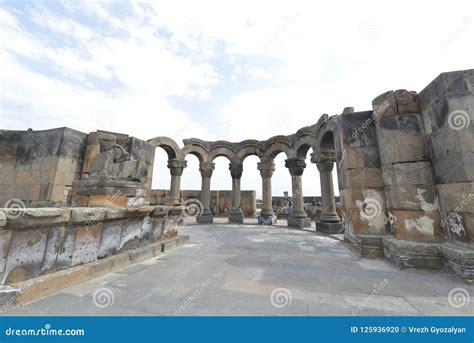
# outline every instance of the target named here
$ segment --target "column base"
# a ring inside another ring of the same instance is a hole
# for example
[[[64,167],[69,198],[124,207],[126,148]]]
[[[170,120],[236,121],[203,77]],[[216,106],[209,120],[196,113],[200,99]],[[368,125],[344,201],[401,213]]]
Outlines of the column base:
[[[324,222],[317,220],[316,223],[316,230],[323,233],[330,234],[340,234],[344,232],[344,230],[343,226],[341,222],[336,223],[334,222]]]
[[[311,227],[311,219],[307,217],[291,217],[291,216],[287,218],[287,225],[288,227],[305,228]]]
[[[341,219],[338,215],[337,213],[330,213],[328,214],[322,213],[320,217],[319,216],[318,221],[326,223],[341,223]]]
[[[212,212],[208,209],[204,209],[201,214],[202,215],[197,216],[196,219],[197,223],[213,223],[213,216]]]
[[[243,223],[244,217],[244,215],[241,209],[239,208],[232,208],[230,211],[229,218],[229,222],[236,223]]]
[[[273,213],[269,214],[263,214],[261,213],[258,217],[258,224],[261,225],[272,225],[276,223],[277,221],[277,216],[274,214]]]

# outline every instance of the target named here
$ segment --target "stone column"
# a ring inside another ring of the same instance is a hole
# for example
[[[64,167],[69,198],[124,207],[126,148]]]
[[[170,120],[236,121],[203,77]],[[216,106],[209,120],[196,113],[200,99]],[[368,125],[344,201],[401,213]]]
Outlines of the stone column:
[[[176,202],[180,197],[180,187],[181,177],[184,169],[187,165],[187,161],[178,159],[169,159],[168,162],[168,167],[170,170],[171,177],[171,181],[169,197],[172,202]]]
[[[238,161],[236,162],[231,162],[229,165],[229,169],[231,173],[232,179],[232,202],[229,217],[229,221],[236,223],[242,223],[244,217],[243,212],[240,207],[241,201],[241,190],[240,183],[241,177],[243,170],[243,166],[242,162]]]
[[[300,228],[311,227],[311,221],[308,217],[304,209],[303,195],[302,188],[302,182],[301,177],[306,166],[304,159],[298,158],[293,158],[285,160],[285,165],[289,170],[292,177],[293,207],[290,215],[288,218],[288,227],[296,227]]]
[[[334,165],[334,161],[327,159],[318,161],[317,157],[314,154],[312,160],[315,160],[320,175],[322,206],[322,212],[319,218],[316,222],[316,229],[321,232],[333,234],[334,233],[342,233],[343,231],[341,220],[336,211],[336,207],[335,200],[332,173]]]
[[[262,158],[260,164],[259,162],[257,167],[260,172],[262,179],[262,201],[263,199],[262,208],[260,214],[258,218],[258,223],[262,225],[271,225],[276,223],[277,218],[273,211],[272,200],[272,187],[271,180],[273,173],[275,169],[275,165],[273,159],[267,158]]]
[[[197,218],[198,223],[213,223],[213,215],[210,209],[210,200],[211,194],[210,187],[211,183],[210,183],[213,171],[215,167],[215,164],[211,162],[204,162],[200,164],[200,172],[202,177],[201,200],[203,208],[201,214]]]

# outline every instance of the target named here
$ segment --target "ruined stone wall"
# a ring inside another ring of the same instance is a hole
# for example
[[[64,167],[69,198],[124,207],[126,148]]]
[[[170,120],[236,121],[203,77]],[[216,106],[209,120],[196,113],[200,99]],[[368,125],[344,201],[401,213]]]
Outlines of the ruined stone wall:
[[[216,190],[211,192],[211,202],[210,209],[215,216],[227,216],[231,207],[232,199],[232,191],[228,190]],[[257,211],[256,202],[256,191],[250,190],[241,190],[241,204],[240,206],[243,212],[246,217],[255,217]],[[150,201],[151,204],[165,204],[165,200],[169,195],[169,190],[152,190]],[[180,198],[185,200],[190,199],[200,199],[201,191],[195,190],[180,190]]]
[[[4,207],[17,206],[11,202],[21,201],[23,206],[33,207],[42,206],[63,206],[67,204],[69,191],[74,180],[79,179],[82,168],[85,146],[86,134],[66,128],[38,131],[0,131],[0,205]]]
[[[56,271],[95,261],[106,257],[141,247],[160,240],[174,238],[177,233],[177,218],[173,216],[168,216],[169,208],[148,206],[126,209],[84,208],[40,208],[19,210],[11,209],[0,209],[0,284],[7,284],[21,281]]]

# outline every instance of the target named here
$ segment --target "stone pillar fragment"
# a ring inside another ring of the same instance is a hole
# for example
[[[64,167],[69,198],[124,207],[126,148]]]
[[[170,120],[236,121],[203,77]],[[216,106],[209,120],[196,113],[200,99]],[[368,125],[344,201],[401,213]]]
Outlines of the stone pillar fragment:
[[[311,220],[307,216],[304,206],[302,186],[302,181],[301,177],[303,173],[306,166],[304,159],[298,158],[293,158],[285,160],[285,165],[289,170],[292,177],[292,187],[293,205],[291,213],[288,219],[288,226],[293,227],[302,228],[311,227]]]
[[[316,164],[320,175],[322,206],[322,212],[319,218],[316,222],[316,230],[326,233],[339,233],[343,232],[341,220],[336,210],[332,172],[335,163],[329,159],[318,160],[317,156],[313,153],[312,159]]]
[[[202,209],[202,213],[196,218],[198,223],[213,223],[213,215],[210,209],[210,200],[211,194],[210,190],[211,184],[211,179],[213,171],[215,168],[215,164],[211,162],[204,162],[200,164],[200,171],[202,179],[201,195]]]
[[[174,203],[179,199],[180,195],[180,189],[181,177],[184,169],[187,165],[187,161],[178,159],[170,159],[168,162],[168,168],[170,169],[171,179],[170,192],[169,197],[171,202]]]
[[[243,165],[241,161],[231,162],[229,165],[229,169],[231,173],[232,179],[232,203],[229,215],[229,221],[236,223],[242,223],[244,218],[243,212],[240,207],[241,199],[241,188],[240,183],[243,170]]]
[[[262,158],[257,167],[260,172],[262,179],[262,208],[260,214],[258,218],[258,223],[262,225],[271,225],[276,223],[277,219],[276,215],[274,213],[272,203],[272,185],[271,180],[273,173],[275,169],[275,165],[273,159],[267,158]]]

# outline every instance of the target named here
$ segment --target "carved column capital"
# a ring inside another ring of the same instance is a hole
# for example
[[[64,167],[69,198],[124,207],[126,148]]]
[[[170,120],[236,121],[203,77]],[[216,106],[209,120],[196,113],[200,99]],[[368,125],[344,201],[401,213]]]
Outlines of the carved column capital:
[[[168,165],[167,165],[170,170],[171,175],[174,176],[181,176],[183,172],[184,168],[188,167],[187,166],[187,161],[185,160],[175,159],[171,159],[169,160],[168,161]]]
[[[316,164],[319,172],[332,172],[334,166],[334,162],[331,160],[325,160],[321,161],[317,161]]]
[[[205,177],[210,178],[212,177],[212,174],[215,168],[215,164],[211,162],[202,162],[199,169],[202,177],[205,178]]]
[[[235,179],[240,179],[242,175],[243,171],[243,163],[240,161],[234,161],[229,164],[229,169],[231,173],[232,178]]]
[[[285,160],[285,167],[289,169],[291,175],[294,176],[301,176],[303,173],[306,166],[305,160],[301,158],[293,158]]]
[[[262,157],[261,162],[257,163],[257,168],[260,172],[262,178],[271,178],[275,169],[275,164],[273,160],[274,159],[263,159]]]

